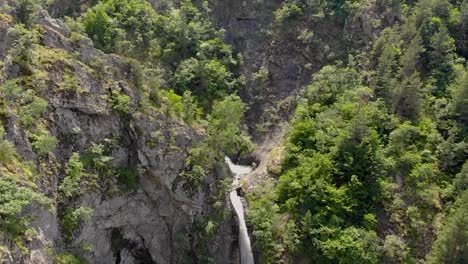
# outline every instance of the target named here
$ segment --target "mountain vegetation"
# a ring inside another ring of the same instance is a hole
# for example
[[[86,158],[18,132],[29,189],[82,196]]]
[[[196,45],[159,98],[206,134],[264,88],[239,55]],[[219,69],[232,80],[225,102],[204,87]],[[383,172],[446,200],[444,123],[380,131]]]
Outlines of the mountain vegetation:
[[[247,220],[257,263],[429,263],[468,264],[468,26],[468,0],[308,0],[242,1],[242,8],[258,10],[258,25],[255,19],[237,16],[232,19],[254,32],[247,36],[219,25],[228,20],[219,9],[230,9],[232,1],[111,0],[85,1],[8,0],[0,2],[0,263],[228,263],[236,261],[233,251],[232,213],[227,200],[231,182],[223,157],[228,156],[237,162],[261,161],[271,142],[263,134],[285,132],[280,144],[284,149],[278,166],[246,184]],[[290,76],[296,67],[281,66],[289,58],[308,61],[297,71],[311,75],[303,83],[282,82],[279,70]],[[252,34],[269,44],[261,50],[272,57],[260,57],[252,45],[242,45]],[[269,118],[255,120],[258,111]],[[294,85],[278,88],[275,83]],[[260,61],[249,64],[258,55]]]
[[[252,194],[250,220],[256,245],[263,253],[265,263],[293,263],[299,259],[308,263],[414,263],[466,263],[467,229],[462,216],[466,210],[466,196],[468,191],[463,183],[467,162],[467,126],[464,109],[468,99],[465,94],[467,73],[462,22],[468,1],[422,1],[391,1],[397,11],[398,22],[382,30],[379,38],[363,52],[350,52],[347,59],[324,67],[314,75],[295,113],[287,141],[281,174],[274,185],[267,183]],[[296,19],[316,4],[314,12],[318,15],[341,17],[351,14],[366,4],[362,1],[345,1],[331,5],[309,1],[288,1],[276,12],[277,20]]]

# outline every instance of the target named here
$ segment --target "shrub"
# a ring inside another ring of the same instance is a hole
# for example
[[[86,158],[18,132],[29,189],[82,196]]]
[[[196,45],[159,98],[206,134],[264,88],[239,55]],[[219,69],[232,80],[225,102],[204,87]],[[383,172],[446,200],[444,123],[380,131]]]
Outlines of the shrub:
[[[76,256],[66,252],[61,252],[55,257],[54,264],[85,264],[88,263],[84,260]]]
[[[303,11],[300,7],[295,4],[287,3],[289,4],[284,4],[282,7],[275,11],[275,18],[278,23],[282,23],[288,19],[291,19],[298,16],[299,15],[301,15]]]
[[[113,90],[111,95],[112,107],[117,113],[122,114],[129,114],[132,99],[129,95],[124,94],[117,90]]]
[[[27,226],[29,222],[30,218],[28,215],[21,215],[26,207],[33,204],[37,204],[46,207],[50,207],[52,203],[50,199],[37,192],[29,187],[23,187],[19,181],[19,180],[3,176],[0,179],[0,202],[0,214],[2,217],[2,221],[0,221],[0,228],[14,237],[14,238],[23,235],[28,230]]]
[[[33,125],[37,120],[40,117],[45,113],[48,105],[47,101],[42,98],[34,96],[32,102],[21,109],[21,112],[20,117],[23,124],[27,127],[29,127]]]
[[[16,154],[16,150],[14,145],[10,142],[5,140],[0,140],[0,163],[6,163],[12,160]]]
[[[38,134],[33,136],[34,140],[35,140],[32,144],[36,151],[39,155],[44,155],[54,151],[57,147],[58,141],[55,136],[51,136],[49,132],[45,130],[41,130]]]
[[[60,184],[59,189],[67,198],[72,198],[78,194],[80,185],[82,178],[86,176],[82,162],[80,161],[80,157],[78,153],[73,153],[68,162],[66,166],[65,175],[64,181]]]
[[[182,98],[180,95],[176,94],[174,90],[170,89],[172,90],[166,91],[168,90],[161,90],[160,94],[164,99],[169,108],[167,110],[171,113],[178,117],[182,116],[184,112],[184,106],[182,102]]]
[[[139,183],[139,179],[137,173],[133,170],[129,168],[121,168],[117,170],[118,181],[123,185],[124,189],[124,191],[135,191],[138,189]]]
[[[62,226],[66,232],[70,235],[74,231],[80,226],[82,222],[91,218],[94,212],[94,209],[87,207],[79,207],[79,208],[69,212],[65,214],[62,220]]]
[[[39,33],[34,30],[29,30],[25,28],[23,24],[16,24],[11,30],[18,36],[9,52],[12,57],[13,61],[19,64],[23,70],[31,71],[31,66],[33,63],[34,56],[33,52],[39,41]]]
[[[60,85],[60,89],[62,89],[66,91],[81,93],[85,91],[80,87],[80,82],[78,78],[72,73],[70,71],[66,71],[63,76],[63,80],[61,84]]]

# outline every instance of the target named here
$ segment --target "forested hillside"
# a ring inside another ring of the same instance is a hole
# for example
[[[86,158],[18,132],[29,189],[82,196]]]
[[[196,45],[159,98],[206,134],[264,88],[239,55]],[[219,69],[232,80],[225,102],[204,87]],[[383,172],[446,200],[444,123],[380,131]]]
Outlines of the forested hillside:
[[[18,0],[0,0],[0,263],[240,263],[237,228],[239,224],[227,196],[231,188],[246,197],[246,216],[256,263],[400,263],[457,264],[468,263],[468,37],[468,0]],[[253,166],[255,171],[234,188],[225,158]]]
[[[347,58],[326,66],[316,73],[304,93],[292,121],[292,126],[285,144],[285,153],[279,178],[273,183],[269,181],[252,193],[250,218],[256,245],[263,254],[262,261],[270,263],[422,263],[466,263],[468,259],[467,215],[468,123],[468,76],[466,61],[467,48],[466,44],[468,1],[386,1],[395,21],[380,31],[377,39],[362,50],[350,50]],[[315,16],[343,18],[355,12],[365,12],[370,2],[356,1],[322,1],[288,1],[277,12],[277,18],[295,20],[314,9]],[[381,19],[375,19],[367,22],[378,25],[387,23]]]

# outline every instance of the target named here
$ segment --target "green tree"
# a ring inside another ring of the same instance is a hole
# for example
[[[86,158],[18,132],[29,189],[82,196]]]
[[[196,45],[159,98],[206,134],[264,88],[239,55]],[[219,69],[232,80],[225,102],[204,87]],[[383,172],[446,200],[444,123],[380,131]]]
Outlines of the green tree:
[[[461,80],[456,84],[454,91],[452,93],[453,103],[454,107],[454,112],[458,120],[462,122],[466,125],[468,125],[468,73],[465,72],[463,76],[459,79]]]
[[[456,39],[458,44],[457,46],[459,47],[463,55],[466,57],[468,56],[468,2],[467,0],[463,0],[460,6],[460,26],[459,24],[460,37]]]
[[[234,79],[228,68],[218,60],[214,59],[207,61],[190,58],[190,59],[183,61],[179,66],[175,73],[175,77],[174,78],[176,90],[180,93],[190,90],[196,96],[204,110],[210,110],[209,108],[212,103],[212,101],[221,99],[231,91],[234,85]]]
[[[422,96],[421,95],[422,83],[419,77],[419,73],[415,73],[408,78],[405,78],[400,84],[394,92],[393,106],[394,112],[399,114],[402,117],[408,120],[417,121],[420,116]]]
[[[409,44],[407,49],[404,52],[400,59],[400,64],[401,66],[400,71],[400,75],[402,79],[405,79],[411,77],[419,70],[421,61],[420,61],[422,52],[425,52],[425,48],[423,46],[422,38],[419,33],[413,37]]]
[[[94,9],[89,10],[87,14],[85,15],[84,24],[85,31],[92,40],[97,48],[105,52],[111,52],[113,48],[114,42],[117,35],[112,20],[109,16],[105,11],[105,5],[101,4],[101,5]]]
[[[391,105],[391,97],[392,89],[396,82],[395,75],[395,71],[397,68],[397,61],[396,59],[398,54],[395,47],[392,45],[388,45],[383,51],[380,57],[379,56],[379,61],[377,73],[379,79],[377,84],[378,88],[376,92],[376,95],[382,98],[386,101],[387,105]]]
[[[36,21],[38,13],[38,10],[42,9],[41,8],[41,1],[39,0],[17,0],[16,3],[15,13],[18,22],[24,24],[29,27],[33,25]]]
[[[436,85],[437,89],[435,92],[436,95],[440,96],[445,93],[445,89],[452,79],[453,75],[453,66],[455,55],[453,52],[455,51],[455,43],[454,39],[450,36],[448,30],[444,25],[440,25],[439,28],[430,39],[430,49],[429,53],[430,61],[430,65],[432,72],[432,76],[436,81]]]
[[[215,103],[213,107],[213,110],[208,118],[209,125],[208,128],[208,144],[218,151],[230,156],[236,155],[243,156],[249,153],[253,150],[253,144],[247,134],[242,128],[245,109],[244,104],[238,95],[229,95],[222,100]]]
[[[184,108],[183,117],[184,121],[190,124],[197,120],[200,117],[199,112],[200,112],[198,108],[197,103],[193,97],[191,92],[187,90],[187,91],[184,92],[182,99],[182,103]]]
[[[468,161],[466,161],[463,166],[461,170],[455,177],[453,181],[453,183],[456,194],[458,194],[468,189]]]
[[[468,262],[468,207],[466,206],[468,203],[468,191],[464,191],[457,200],[456,207],[450,214],[446,221],[446,223],[440,231],[428,257],[428,263],[430,264],[447,263],[460,264]]]

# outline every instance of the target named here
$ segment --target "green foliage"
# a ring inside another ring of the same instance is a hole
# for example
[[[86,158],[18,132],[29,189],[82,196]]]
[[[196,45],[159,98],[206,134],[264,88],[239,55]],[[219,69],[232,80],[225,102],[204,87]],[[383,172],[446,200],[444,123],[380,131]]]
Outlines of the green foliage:
[[[184,105],[182,101],[182,97],[180,95],[176,94],[174,90],[173,91],[172,89],[168,91],[164,90],[161,91],[160,94],[166,102],[169,108],[167,109],[169,110],[171,114],[173,114],[178,117],[182,117],[182,116],[184,112]]]
[[[254,147],[247,134],[242,129],[242,123],[244,115],[245,107],[239,96],[231,95],[224,98],[224,100],[216,102],[213,107],[213,110],[208,119],[209,124],[208,131],[209,137],[207,140],[209,145],[213,147],[216,151],[224,153],[226,155],[238,155],[243,156],[251,152]]]
[[[39,155],[45,155],[49,153],[54,151],[57,147],[58,141],[55,137],[50,135],[50,132],[44,129],[42,129],[38,131],[38,133],[33,135],[34,141],[32,144],[36,151]]]
[[[203,143],[196,145],[189,150],[189,156],[186,161],[186,168],[181,174],[193,189],[201,184],[207,175],[216,171],[223,161],[223,156],[228,155],[241,157],[248,154],[253,150],[254,146],[251,140],[242,126],[244,116],[245,106],[239,96],[231,95],[224,98],[224,100],[215,102],[212,113],[208,118],[207,130],[207,134]]]
[[[283,23],[285,20],[294,18],[295,17],[301,14],[302,14],[302,10],[298,5],[290,3],[283,5],[282,7],[275,11],[275,18],[278,23]]]
[[[23,124],[27,127],[29,127],[33,125],[37,120],[39,118],[46,112],[48,104],[47,101],[39,97],[34,96],[30,99],[32,99],[31,103],[25,106],[21,109],[20,117]]]
[[[66,252],[62,252],[58,254],[57,255],[54,260],[54,264],[84,264],[88,263],[84,260],[76,256]]]
[[[123,185],[125,191],[135,191],[137,190],[139,185],[139,181],[138,174],[133,170],[129,168],[121,168],[117,170],[118,181]]]
[[[39,41],[39,33],[35,30],[27,30],[23,24],[16,24],[12,29],[12,33],[16,34],[16,39],[12,47],[9,52],[14,62],[18,63],[24,71],[32,71],[31,65],[34,59],[34,55],[33,53],[35,48]]]
[[[458,193],[460,193],[468,189],[468,161],[466,161],[463,166],[461,170],[455,177],[453,183],[455,190]]]
[[[325,256],[330,256],[334,263],[346,264],[361,263],[378,263],[380,258],[380,240],[374,231],[368,231],[351,227],[352,228],[347,228],[338,232],[322,243],[323,250]]]
[[[86,14],[84,22],[84,28],[86,32],[91,38],[94,42],[95,46],[105,52],[110,52],[112,49],[112,43],[116,37],[117,33],[112,24],[112,20],[105,11],[104,5],[101,5],[93,10],[91,10]]]
[[[41,7],[41,1],[39,0],[16,0],[16,4],[15,11],[16,20],[20,23],[30,26],[36,21],[38,15],[38,11]]]
[[[81,161],[88,172],[90,177],[99,181],[103,184],[106,183],[112,185],[116,179],[115,174],[115,169],[111,166],[111,162],[113,158],[109,156],[109,148],[108,144],[94,144],[81,156]],[[93,182],[92,185],[96,185],[98,184]]]
[[[65,173],[65,178],[59,186],[59,190],[63,193],[64,196],[68,198],[72,198],[76,196],[80,193],[80,187],[82,180],[86,175],[83,164],[80,160],[80,157],[78,153],[73,153],[68,162],[66,166]]]
[[[113,110],[120,114],[129,114],[131,105],[132,103],[132,98],[118,90],[113,90],[111,94],[111,98],[112,106]]]
[[[63,76],[63,81],[60,86],[61,88],[62,89],[66,91],[77,92],[81,93],[85,91],[81,90],[80,83],[77,77],[71,73],[69,72],[65,72],[65,73]]]
[[[387,259],[388,259],[394,263],[399,263],[403,262],[407,252],[404,251],[408,248],[407,247],[402,239],[397,236],[393,235],[388,235],[385,239],[382,249],[383,253]]]
[[[231,47],[223,41],[223,31],[214,29],[213,25],[191,1],[182,1],[178,7],[166,12],[157,12],[148,1],[130,0],[119,1],[113,0],[108,0],[97,4],[79,19],[74,22],[69,22],[76,30],[78,34],[84,29],[85,33],[91,38],[99,49],[109,53],[114,52],[138,60],[148,68],[153,69],[162,63],[166,63],[169,74],[173,74],[170,84],[180,96],[186,91],[190,91],[207,113],[210,109],[212,102],[221,98],[234,91],[241,81],[234,76],[233,72],[237,63],[232,54]],[[150,83],[145,83],[147,89],[154,89]],[[83,26],[78,25],[81,18]],[[156,90],[149,93],[157,94]]]
[[[275,202],[277,199],[277,195],[273,188],[272,182],[268,182],[262,186],[257,187],[254,192],[249,194],[249,200],[250,202],[249,207],[248,222],[254,226],[253,233],[255,240],[254,247],[261,250],[263,252],[266,263],[273,263],[280,259],[281,255],[277,255],[285,249],[282,249],[283,245],[277,243],[277,237],[280,233],[280,230],[283,224],[283,219],[278,215],[279,207]]]
[[[229,69],[218,60],[214,59],[206,61],[199,60],[195,58],[190,58],[190,59],[183,61],[179,66],[175,73],[175,86],[179,92],[190,90],[195,94],[204,109],[208,110],[212,101],[222,98],[228,93],[232,91],[235,84],[235,81]]]
[[[19,179],[17,175],[15,176],[6,176],[0,177],[0,193],[3,193],[0,197],[0,222],[0,229],[12,238],[18,243],[22,243],[20,238],[27,234],[29,221],[31,220],[30,214],[25,214],[25,209],[32,205],[38,205],[49,208],[51,207],[52,201],[37,191],[30,185],[24,185]],[[17,167],[22,165],[17,163]]]
[[[249,216],[254,226],[256,245],[264,250],[268,262],[274,263],[280,260],[292,258],[291,254],[305,255],[310,262],[325,263],[377,263],[381,255],[381,242],[374,229],[376,225],[376,212],[380,190],[378,181],[382,175],[384,163],[379,132],[387,123],[382,121],[386,115],[380,102],[373,102],[367,99],[372,97],[372,91],[362,85],[358,72],[352,69],[327,66],[314,76],[314,83],[308,87],[306,100],[298,107],[287,142],[287,152],[282,174],[276,187],[268,192],[278,196],[267,202],[258,197],[251,197],[252,211]],[[283,231],[275,230],[279,224]],[[274,252],[279,250],[284,253],[279,255]],[[283,241],[281,247],[277,241]],[[259,219],[272,219],[267,221]]]
[[[62,218],[61,224],[65,232],[69,235],[70,235],[80,226],[82,222],[91,218],[94,212],[94,209],[87,207],[80,207],[76,209],[72,209],[68,210]]]
[[[321,106],[329,106],[336,102],[337,96],[343,92],[352,88],[360,83],[360,77],[354,69],[348,68],[339,68],[330,65],[323,68],[317,73],[314,76],[314,82],[307,89],[307,102],[309,108],[308,111],[313,113],[316,107],[320,109]]]
[[[464,71],[459,75],[461,75],[455,83],[452,92],[452,97],[454,100],[453,107],[454,113],[458,119],[466,125],[468,125],[468,72]]]
[[[0,140],[0,163],[7,163],[13,160],[16,155],[16,150],[13,144],[10,142],[6,140]]]
[[[455,206],[455,207],[450,214],[444,226],[438,235],[437,239],[434,243],[433,247],[428,259],[428,263],[432,264],[439,263],[465,263],[468,259],[468,207],[466,206],[468,203],[468,191],[464,191],[459,197]]]
[[[184,92],[182,99],[183,109],[184,109],[183,113],[183,117],[184,121],[190,124],[199,119],[201,115],[201,110],[202,109],[198,108],[198,104],[194,97],[193,97],[191,92],[187,90],[187,91]]]

